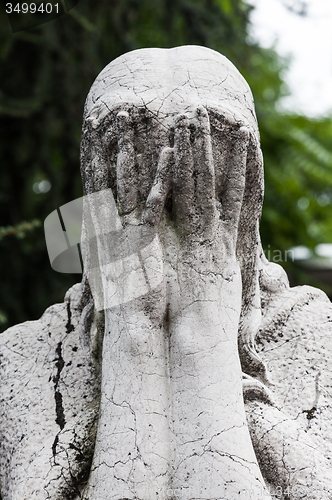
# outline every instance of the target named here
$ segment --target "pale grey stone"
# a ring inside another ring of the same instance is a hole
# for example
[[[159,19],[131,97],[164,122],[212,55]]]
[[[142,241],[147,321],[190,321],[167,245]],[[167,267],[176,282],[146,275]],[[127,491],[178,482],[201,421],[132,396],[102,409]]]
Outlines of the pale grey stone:
[[[84,347],[79,336],[79,322],[81,314],[78,302],[81,296],[81,285],[76,285],[67,292],[65,302],[48,308],[40,320],[27,322],[9,329],[0,335],[0,372],[1,376],[0,407],[0,470],[1,492],[3,500],[12,499],[50,499],[55,500],[73,497],[79,490],[79,483],[87,479],[93,450],[99,402],[99,390],[94,366],[88,349]]]

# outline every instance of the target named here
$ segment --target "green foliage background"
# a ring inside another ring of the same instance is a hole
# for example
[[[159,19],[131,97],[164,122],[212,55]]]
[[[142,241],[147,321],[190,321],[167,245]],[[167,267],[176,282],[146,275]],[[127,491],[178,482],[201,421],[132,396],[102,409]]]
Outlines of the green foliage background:
[[[48,305],[61,301],[67,288],[80,279],[79,275],[58,274],[50,268],[43,232],[43,221],[54,209],[82,195],[79,167],[79,147],[84,100],[93,81],[103,67],[116,57],[130,50],[143,47],[169,47],[186,44],[204,45],[219,51],[231,60],[247,80],[254,94],[265,160],[266,191],[261,230],[264,248],[285,250],[297,244],[312,247],[319,242],[332,242],[332,117],[313,120],[306,117],[280,113],[277,101],[287,92],[283,79],[285,64],[274,51],[261,48],[248,37],[250,6],[243,0],[94,0],[81,0],[69,14],[41,26],[13,34],[4,9],[0,13],[0,213],[0,322],[3,328],[28,319],[37,319]],[[48,179],[52,186],[50,192],[37,194],[32,189],[33,183]],[[296,201],[304,196],[311,202],[307,210],[300,210]],[[288,271],[299,280],[297,270],[289,263]]]

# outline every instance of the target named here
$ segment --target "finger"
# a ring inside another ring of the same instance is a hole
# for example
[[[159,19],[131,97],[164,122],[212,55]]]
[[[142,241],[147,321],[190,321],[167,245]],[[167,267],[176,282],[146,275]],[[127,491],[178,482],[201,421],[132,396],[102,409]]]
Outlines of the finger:
[[[195,129],[195,139],[192,146],[195,166],[195,172],[197,180],[196,195],[196,205],[197,209],[200,213],[199,219],[203,228],[208,228],[216,212],[215,187],[215,176],[210,127],[208,112],[203,106],[199,106],[196,111],[196,116],[194,121]]]
[[[93,131],[88,139],[84,136],[82,139],[81,151],[82,175],[85,181],[85,195],[106,189],[109,187],[108,172],[108,165],[107,158],[105,154],[105,148],[103,142],[103,138],[98,131]]]
[[[258,139],[254,135],[250,134],[247,153],[246,170],[245,177],[246,175],[246,185],[241,212],[247,219],[251,219],[251,224],[255,227],[260,217],[262,208],[264,192],[264,177],[263,158],[262,153]]]
[[[246,127],[242,127],[237,131],[229,132],[232,139],[226,160],[227,166],[222,197],[222,220],[233,240],[236,241],[240,214],[242,205],[245,185],[246,164],[247,160],[247,153],[249,141],[249,132]]]
[[[117,168],[117,198],[119,213],[121,215],[127,214],[133,211],[137,205],[137,181],[136,158],[134,147],[134,133],[130,123],[129,114],[125,111],[120,111],[117,116],[117,129],[118,145]]]
[[[174,138],[174,157],[173,180],[173,209],[179,228],[191,231],[191,227],[194,222],[194,196],[195,186],[193,174],[194,166],[192,150],[190,139],[189,121],[186,115],[180,115],[176,120]]]
[[[170,189],[172,168],[172,164],[174,160],[174,152],[173,148],[164,148],[161,153],[158,164],[155,178],[146,203],[142,218],[142,222],[155,226],[159,221],[164,207],[165,201]]]

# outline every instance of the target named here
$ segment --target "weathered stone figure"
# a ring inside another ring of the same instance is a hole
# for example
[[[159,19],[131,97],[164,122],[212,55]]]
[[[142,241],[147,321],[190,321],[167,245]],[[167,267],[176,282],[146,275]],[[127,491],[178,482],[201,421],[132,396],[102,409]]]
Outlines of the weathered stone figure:
[[[208,499],[331,498],[332,484],[330,423],[331,414],[329,356],[332,350],[327,333],[332,312],[331,304],[323,293],[305,286],[290,290],[283,268],[267,262],[262,253],[258,229],[263,197],[263,165],[252,95],[244,79],[227,59],[208,48],[186,46],[172,49],[143,49],[126,54],[108,65],[93,84],[85,106],[82,142],[82,177],[85,190],[82,245],[85,268],[83,282],[68,291],[65,304],[50,307],[40,320],[13,327],[1,336],[0,475],[3,500],[47,499],[122,500]],[[269,394],[269,379],[276,383]]]

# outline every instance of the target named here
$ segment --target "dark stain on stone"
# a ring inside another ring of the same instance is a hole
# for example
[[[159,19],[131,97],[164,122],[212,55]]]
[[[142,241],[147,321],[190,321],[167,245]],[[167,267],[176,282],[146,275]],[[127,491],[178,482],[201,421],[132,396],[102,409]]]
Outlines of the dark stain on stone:
[[[71,317],[72,315],[70,307],[70,299],[67,303],[67,314],[68,320],[66,324],[66,333],[68,334],[72,332],[76,328],[72,325],[71,321]]]
[[[315,406],[313,407],[309,410],[303,410],[302,413],[306,413],[307,415],[307,419],[310,420],[314,418],[315,418],[315,413],[317,410],[317,408]]]
[[[56,450],[59,439],[57,434],[52,445],[52,450],[53,456],[54,458],[56,454]]]
[[[57,417],[56,418],[56,422],[60,427],[61,431],[64,427],[66,422],[65,421],[64,411],[63,406],[62,394],[58,391],[56,391],[55,394],[56,409],[56,413]]]
[[[59,343],[56,349],[56,354],[59,356],[56,358],[56,362],[57,374],[53,377],[54,387],[54,393],[56,409],[56,422],[60,427],[61,431],[65,425],[65,420],[62,395],[58,388],[61,373],[65,363],[62,356],[62,342]]]

